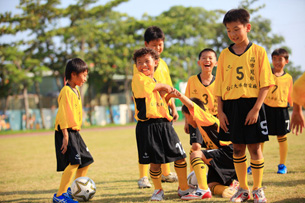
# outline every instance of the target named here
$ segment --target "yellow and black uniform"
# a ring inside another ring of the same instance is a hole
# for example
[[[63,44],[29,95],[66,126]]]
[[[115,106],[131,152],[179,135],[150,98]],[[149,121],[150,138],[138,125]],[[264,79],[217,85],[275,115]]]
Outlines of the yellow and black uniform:
[[[137,73],[133,75],[132,84],[132,89],[135,106],[135,117],[137,121],[136,132],[139,160],[139,164],[145,164],[152,163],[159,164],[172,162],[186,157],[185,153],[182,147],[179,139],[171,123],[172,117],[169,113],[169,109],[164,97],[161,97],[158,91],[154,91],[156,84],[155,80],[141,73]]]
[[[305,73],[303,73],[303,74],[300,78],[296,80],[293,86],[292,98],[293,102],[297,103],[297,104],[302,106],[305,107],[305,77]]]
[[[220,96],[223,101],[223,110],[227,117],[230,125],[228,127],[232,142],[238,144],[250,144],[263,142],[268,140],[268,135],[267,122],[265,118],[264,106],[260,109],[257,123],[252,125],[244,125],[247,115],[254,105],[259,94],[260,88],[273,86],[275,84],[266,52],[263,48],[250,42],[244,53],[240,55],[235,54],[234,50],[232,49],[232,45],[222,51],[219,57],[215,83],[215,96]]]
[[[81,128],[82,122],[82,104],[80,96],[80,93],[77,89],[77,93],[73,91],[73,90],[68,83],[62,89],[58,97],[58,111],[56,116],[55,125],[55,143],[57,162],[57,171],[63,171],[70,163],[71,165],[80,164],[79,169],[89,165],[93,163],[93,159],[88,149],[79,132]],[[61,149],[63,138],[63,134],[61,129],[67,129],[69,136],[69,141],[66,154],[61,154]]]
[[[191,115],[196,123],[205,143],[207,147],[207,150],[202,150],[202,154],[203,153],[207,159],[211,159],[208,172],[208,183],[212,182],[216,182],[220,183],[224,185],[230,185],[233,180],[237,179],[234,167],[233,160],[233,147],[231,141],[221,141],[219,137],[219,121],[216,117],[211,114],[206,112],[197,105],[198,104],[193,103],[194,107],[193,109],[188,108]],[[195,167],[194,169],[196,174]],[[196,159],[193,160],[196,161]]]
[[[185,92],[185,95],[189,98],[196,98],[200,99],[203,103],[206,111],[214,115],[215,117],[217,114],[217,101],[215,97],[214,96],[215,79],[214,75],[213,78],[210,84],[206,86],[202,83],[200,75],[201,73],[197,74],[199,75],[194,75],[189,78]],[[200,143],[202,147],[206,147],[200,134],[198,129],[193,128],[190,124],[189,126],[190,140],[190,145],[192,145],[192,143]]]
[[[203,102],[206,112],[210,113],[215,116],[217,115],[217,100],[214,95],[215,82],[215,78],[213,75],[213,78],[210,84],[206,86],[207,85],[202,84],[202,83],[200,75],[201,73],[197,74],[199,75],[194,75],[189,78],[185,92],[185,96],[189,98],[197,98],[199,99]]]
[[[289,124],[290,120],[288,111],[289,103],[292,107],[292,100],[291,96],[293,85],[293,81],[292,77],[288,73],[284,72],[284,74],[278,77],[273,75],[275,81],[275,85],[271,88],[269,90],[264,102],[268,127],[268,131],[269,135],[285,135],[290,132],[289,128]]]

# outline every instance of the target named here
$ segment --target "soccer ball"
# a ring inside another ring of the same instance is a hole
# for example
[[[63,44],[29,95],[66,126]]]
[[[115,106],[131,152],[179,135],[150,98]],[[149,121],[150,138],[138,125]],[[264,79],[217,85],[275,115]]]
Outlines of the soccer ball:
[[[79,201],[88,201],[91,199],[92,199],[96,192],[96,186],[93,180],[87,177],[80,177],[76,179],[75,179],[72,184],[71,187],[72,197]]]
[[[193,171],[188,175],[187,180],[188,185],[192,188],[197,188],[198,186],[198,184],[196,176],[194,171]]]

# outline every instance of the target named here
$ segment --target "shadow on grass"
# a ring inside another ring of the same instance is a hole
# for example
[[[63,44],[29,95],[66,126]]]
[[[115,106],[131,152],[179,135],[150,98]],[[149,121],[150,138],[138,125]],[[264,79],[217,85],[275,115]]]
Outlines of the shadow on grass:
[[[24,194],[28,195],[29,194],[33,195],[40,194],[51,194],[51,196],[54,195],[55,192],[56,194],[57,190],[37,190],[35,191],[16,191],[4,192],[0,192],[0,196],[11,195],[18,195],[22,194],[20,195]]]
[[[0,203],[15,202],[30,202],[28,203],[34,202],[38,202],[36,201],[43,202],[51,202],[52,199],[51,198],[45,199],[47,198],[20,198],[18,199],[14,199],[10,200],[0,201]]]
[[[292,199],[287,199],[276,201],[273,202],[275,203],[304,203],[305,202],[305,198],[290,198]]]
[[[290,186],[305,185],[305,179],[300,179],[300,180],[284,181],[275,182],[273,181],[263,181],[263,184],[267,186],[270,185],[270,186],[285,187]]]

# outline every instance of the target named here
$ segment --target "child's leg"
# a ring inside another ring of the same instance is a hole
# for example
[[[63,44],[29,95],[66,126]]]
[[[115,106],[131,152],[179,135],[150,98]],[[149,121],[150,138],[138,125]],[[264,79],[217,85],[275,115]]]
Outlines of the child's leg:
[[[137,165],[139,166],[139,171],[140,179],[144,177],[148,177],[148,172],[149,164],[141,164]]]
[[[197,180],[198,184],[198,187],[203,190],[208,190],[207,178],[206,173],[207,175],[207,167],[203,160],[202,161],[202,156],[204,156],[202,152],[200,151],[197,151],[193,152],[191,157],[192,159],[191,164],[193,168],[196,175]]]
[[[196,151],[200,151],[201,153],[201,144],[197,143],[192,143],[192,146],[190,150],[190,155],[189,153],[190,157],[190,162],[191,164],[191,159],[192,161],[191,156],[192,152]],[[190,171],[193,171],[192,165],[190,164]]]
[[[161,168],[161,164],[155,164],[151,163],[150,166],[150,176],[154,185],[156,191],[157,190],[162,189],[161,180],[161,176],[162,172]]]
[[[88,170],[91,165],[89,165],[82,168],[79,168],[76,172],[75,179],[79,178],[80,177],[85,177],[87,174]]]
[[[185,159],[182,159],[175,161],[174,166],[175,166],[175,170],[177,174],[178,178],[179,186],[181,190],[187,190],[189,187],[187,183],[187,164]]]
[[[213,195],[220,195],[220,196],[222,195],[224,190],[227,188],[228,188],[228,186],[222,185],[216,182],[211,182],[213,183],[209,183],[208,185]]]
[[[162,174],[164,176],[168,176],[170,173],[170,163],[165,163],[167,164],[161,164]]]
[[[282,135],[284,136],[277,136],[277,138],[279,145],[280,160],[280,164],[284,164],[285,166],[288,150],[288,146],[287,135]]]
[[[233,144],[233,159],[234,165],[238,179],[241,188],[245,190],[249,190],[247,178],[247,165],[246,160],[247,162],[246,153],[245,155],[246,145],[244,144]]]
[[[77,169],[78,169],[79,165],[73,165],[69,164],[65,169],[62,175],[60,186],[56,195],[57,197],[60,196],[67,191],[68,188],[71,183],[73,178],[76,173]]]
[[[261,148],[262,154],[263,152],[264,146],[264,142],[262,142],[261,144],[260,142]]]
[[[264,158],[261,150],[261,146],[260,143],[255,143],[257,144],[247,144],[248,148],[251,158],[250,164],[251,164],[253,180],[253,190],[256,190],[262,186],[262,182],[264,166]]]

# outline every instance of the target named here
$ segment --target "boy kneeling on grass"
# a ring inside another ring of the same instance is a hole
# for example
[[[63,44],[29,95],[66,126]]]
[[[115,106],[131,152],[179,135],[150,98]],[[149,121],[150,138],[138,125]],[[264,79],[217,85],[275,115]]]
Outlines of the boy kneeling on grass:
[[[198,128],[208,149],[206,150],[192,152],[190,159],[198,182],[198,189],[193,193],[181,197],[182,200],[187,200],[211,198],[212,197],[212,193],[216,195],[221,195],[225,198],[231,198],[235,193],[239,185],[235,171],[233,161],[233,147],[231,141],[221,141],[219,138],[219,120],[211,114],[206,112],[202,101],[196,98],[192,98],[190,99],[176,90],[174,90],[166,97],[169,98],[174,97],[180,99],[183,104],[182,111],[188,124],[192,125],[194,128]],[[209,169],[207,175],[206,165],[208,165]]]

